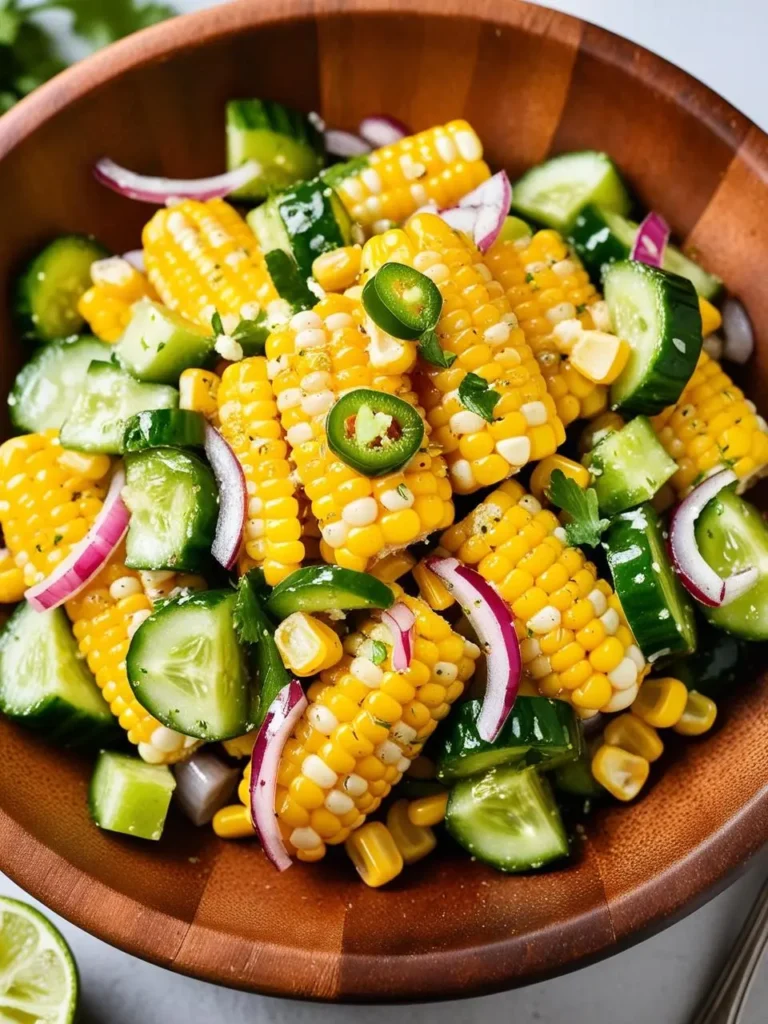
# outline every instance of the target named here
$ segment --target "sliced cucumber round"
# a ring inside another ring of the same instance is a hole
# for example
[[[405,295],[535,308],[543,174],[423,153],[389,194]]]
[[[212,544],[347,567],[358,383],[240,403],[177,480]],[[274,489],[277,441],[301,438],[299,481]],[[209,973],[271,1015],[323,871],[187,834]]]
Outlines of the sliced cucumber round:
[[[559,155],[531,169],[513,185],[512,207],[523,216],[561,231],[566,229],[586,204],[594,203],[624,215],[629,212],[631,205],[630,196],[617,168],[607,154],[595,151],[580,151]]]
[[[191,410],[181,409],[158,409],[143,411],[131,417],[126,424],[123,447],[125,452],[136,452],[151,448],[165,447],[178,448],[200,448],[204,447],[206,420],[202,414]]]
[[[664,449],[648,419],[644,416],[637,416],[619,430],[609,432],[584,460],[593,477],[592,485],[597,495],[600,509],[605,515],[610,516],[650,500],[670,477],[677,471],[677,466]]]
[[[335,610],[351,610],[367,608],[390,608],[394,599],[391,589],[384,583],[372,575],[334,565],[317,565],[298,569],[274,588],[267,602],[267,610],[278,619],[283,620],[296,611],[313,612]]]

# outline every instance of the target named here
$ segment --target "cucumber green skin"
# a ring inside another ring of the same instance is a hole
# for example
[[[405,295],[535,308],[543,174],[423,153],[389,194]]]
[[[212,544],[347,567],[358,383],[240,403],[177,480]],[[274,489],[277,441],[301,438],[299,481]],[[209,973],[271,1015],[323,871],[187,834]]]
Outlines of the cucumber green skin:
[[[565,232],[583,206],[589,203],[597,203],[613,211],[626,215],[631,207],[631,199],[616,166],[606,154],[593,151],[560,154],[530,169],[512,187],[512,209],[523,217]],[[540,201],[540,188],[544,176],[554,175],[553,180],[560,180],[561,184],[567,186],[573,181],[571,168],[575,159],[582,158],[585,164],[592,162],[602,164],[602,176],[598,183],[580,197],[580,202],[572,201],[567,211],[553,211]]]
[[[176,783],[168,766],[148,764],[132,756],[102,750],[94,768],[89,788],[88,803],[90,816],[98,827],[137,838],[156,841],[160,840]],[[111,816],[107,816],[107,802],[114,799],[116,788],[122,798]]]
[[[280,621],[297,611],[314,612],[332,610],[352,610],[366,608],[390,608],[394,601],[392,589],[372,575],[333,565],[318,565],[298,569],[274,588],[267,601],[267,610]]]
[[[240,641],[249,645],[249,655],[256,674],[256,685],[252,688],[251,719],[254,728],[260,727],[279,692],[290,682],[290,678],[274,639],[275,625],[265,609],[267,587],[261,570],[257,568],[250,571],[240,579],[234,609],[235,629]]]
[[[318,299],[309,289],[306,282],[302,277],[295,262],[291,256],[282,249],[276,249],[266,253],[265,258],[266,265],[278,295],[290,304],[293,314],[310,309],[317,303]]]
[[[703,607],[704,614],[713,625],[748,640],[768,641],[768,528],[759,510],[736,495],[733,488],[726,488],[710,501],[698,518],[695,531],[698,547],[708,564],[724,577],[753,566],[758,569],[759,577],[754,587],[732,602],[718,608]]]
[[[369,166],[370,162],[369,157],[365,155],[361,155],[342,162],[336,163],[325,169],[320,173],[320,177],[328,184],[335,188],[344,180],[360,173]]]
[[[8,398],[9,415],[13,426],[21,432],[40,432],[50,429],[60,429],[68,415],[84,383],[88,366],[92,360],[105,360],[110,358],[110,346],[92,337],[71,336],[50,342],[40,347],[17,375]],[[51,386],[59,390],[55,399],[50,393]],[[65,383],[62,378],[65,373],[72,378]]]
[[[766,649],[760,644],[749,642],[715,627],[702,615],[697,617],[697,630],[698,640],[696,650],[688,657],[677,659],[668,666],[669,674],[685,683],[689,690],[695,690],[716,701],[731,695],[737,687],[754,679],[758,665],[765,662]]]
[[[609,432],[583,461],[593,474],[592,486],[597,494],[600,511],[605,515],[610,516],[650,500],[664,484],[677,470],[677,465],[667,453],[646,416],[637,416],[619,430]]]
[[[477,700],[468,701],[459,706],[449,718],[437,764],[437,779],[447,782],[483,772],[494,766],[513,763],[537,764],[542,770],[556,767],[579,756],[583,745],[581,729],[571,706],[564,702],[541,697],[528,697],[520,696],[516,701],[497,739],[492,743],[482,740],[478,734],[476,725],[483,703]]]
[[[646,659],[651,662],[669,654],[689,654],[696,648],[696,631],[693,605],[670,564],[660,522],[652,506],[645,504],[614,517],[603,541],[616,592],[636,641]]]
[[[557,767],[552,776],[552,780],[556,791],[573,796],[591,799],[599,799],[608,795],[607,790],[595,779],[591,769],[591,759],[583,756],[576,760]]]
[[[397,785],[397,796],[411,800],[430,796],[441,795],[447,792],[446,786],[434,780],[425,780],[406,777]]]
[[[227,105],[227,158],[229,171],[235,169],[251,158],[262,168],[260,174],[232,195],[235,199],[260,199],[300,181],[312,178],[320,172],[324,161],[325,149],[323,136],[306,115],[275,102],[256,99],[230,101]]]
[[[640,379],[631,388],[628,382],[635,366],[633,357],[611,387],[610,397],[613,408],[636,413],[654,415],[677,401],[695,369],[702,347],[702,327],[698,297],[690,281],[678,275],[634,261],[625,261],[609,266],[605,276],[605,297],[616,329],[632,346],[632,339],[616,325],[615,307],[622,294],[623,275],[632,273],[645,280],[654,293],[655,314],[660,328],[653,355]]]
[[[135,415],[127,421],[124,435],[123,448],[124,452],[136,452],[158,447],[199,448],[204,447],[206,422],[202,414],[187,409],[162,409],[158,410],[146,410]]]
[[[110,253],[93,238],[81,235],[66,235],[54,239],[31,260],[16,282],[14,298],[14,313],[17,326],[24,340],[36,343],[70,336],[81,331],[86,322],[77,310],[77,303],[84,292],[91,286],[90,263],[108,257]],[[60,304],[60,309],[45,308],[52,299]],[[50,294],[51,284],[55,294]]]
[[[133,307],[131,319],[115,349],[120,364],[139,381],[147,383],[177,385],[179,376],[185,369],[207,366],[214,350],[214,337],[200,334],[193,325],[173,311],[149,299],[143,299]]]

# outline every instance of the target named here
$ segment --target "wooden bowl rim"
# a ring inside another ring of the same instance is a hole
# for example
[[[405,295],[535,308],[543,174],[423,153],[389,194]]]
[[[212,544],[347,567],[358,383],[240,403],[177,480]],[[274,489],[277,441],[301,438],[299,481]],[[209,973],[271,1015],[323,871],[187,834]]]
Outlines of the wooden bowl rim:
[[[64,108],[131,71],[257,27],[345,14],[457,16],[477,21],[519,28],[532,35],[565,38],[587,22],[560,12],[531,6],[523,0],[476,0],[470,10],[462,0],[233,0],[222,6],[186,14],[133,35],[85,59],[46,84],[0,119],[0,161]],[[501,990],[575,969],[618,952],[691,912],[729,883],[759,847],[755,837],[763,828],[768,800],[768,787],[743,806],[725,826],[688,851],[659,876],[652,877],[624,898],[630,900],[637,926],[621,943],[614,937],[588,956],[557,953],[573,947],[572,941],[557,943],[555,939],[577,938],[592,918],[611,910],[603,888],[603,902],[566,922],[540,930],[551,935],[551,956],[535,975],[501,977],[479,969],[462,995],[468,997]],[[75,867],[0,809],[4,856],[0,869],[49,908],[100,939],[104,933],[100,907],[108,904],[115,914],[134,920],[140,915],[148,931],[165,927],[182,936],[170,957],[162,957],[136,943],[112,934],[105,940],[133,955],[186,974],[173,962],[194,924],[148,907]],[[739,120],[753,136],[768,141],[762,130],[706,85],[658,55],[605,29],[583,48],[606,64],[622,64],[617,47],[604,46],[602,41],[628,43],[654,77],[654,88],[675,105],[683,108],[725,141],[730,138],[729,124]],[[448,979],[469,951],[455,949],[404,956],[376,956],[344,950],[345,971],[371,978],[364,1001],[415,1001],[426,991],[440,994],[440,979]],[[241,983],[206,965],[203,956],[193,976],[232,987],[292,998],[318,997],[264,981]],[[292,965],[309,953],[279,944],[271,945],[285,960],[284,977],[289,977]],[[681,909],[675,894],[683,878],[694,895]],[[87,885],[90,899],[79,902],[69,898]],[[531,21],[532,11],[546,12],[550,18]],[[24,847],[23,858],[6,853]],[[311,954],[319,962],[334,954]],[[758,169],[768,180],[768,163]],[[733,842],[749,834],[753,842]],[[697,879],[691,888],[691,871]]]

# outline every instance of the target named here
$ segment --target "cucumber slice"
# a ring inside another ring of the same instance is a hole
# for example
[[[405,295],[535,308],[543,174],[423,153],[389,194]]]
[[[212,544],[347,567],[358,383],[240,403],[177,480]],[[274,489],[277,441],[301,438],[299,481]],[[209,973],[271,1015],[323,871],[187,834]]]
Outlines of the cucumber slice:
[[[302,276],[308,279],[312,273],[312,263],[316,257],[327,251],[350,244],[352,231],[352,221],[335,190],[322,177],[300,183],[271,198],[248,214],[247,219],[264,252],[281,249],[293,257]]]
[[[496,767],[481,776],[460,781],[451,791],[445,819],[448,830],[461,846],[474,856],[504,872],[519,872],[537,868],[568,854],[568,841],[560,814],[549,784],[533,767],[520,771],[515,766]]]
[[[227,155],[228,170],[233,170],[249,160],[255,161],[261,170],[247,185],[232,194],[235,198],[260,199],[300,181],[312,178],[321,171],[325,154],[324,139],[309,117],[275,102],[256,99],[230,101],[226,107]]]
[[[372,575],[334,565],[317,565],[298,569],[275,587],[267,601],[267,610],[281,621],[296,611],[313,612],[335,610],[352,610],[366,608],[390,608],[394,599],[391,589],[384,583]]]
[[[0,634],[0,710],[11,718],[64,746],[92,746],[108,742],[117,735],[115,721],[85,661],[81,658],[66,615],[61,608],[39,614],[25,602],[20,604]]]
[[[127,422],[124,435],[123,448],[125,452],[135,452],[157,447],[184,448],[200,448],[204,447],[206,421],[203,415],[197,412],[185,409],[158,409],[143,411],[131,417]]]
[[[17,376],[8,398],[9,413],[13,426],[20,431],[31,433],[60,428],[69,415],[78,395],[82,390],[88,368],[92,360],[109,360],[111,347],[95,338],[74,336],[53,341],[39,348]]]
[[[648,419],[639,415],[619,430],[609,432],[584,460],[593,477],[592,485],[597,495],[600,510],[604,515],[610,516],[650,500],[663,485],[677,470],[677,465],[665,451]]]
[[[111,363],[94,361],[89,366],[83,387],[61,429],[60,440],[63,447],[89,452],[118,454],[122,452],[126,421],[143,410],[178,407],[179,393],[174,387],[139,383],[129,374]]]
[[[149,383],[164,384],[177,384],[180,373],[189,368],[206,366],[213,350],[215,341],[211,331],[207,331],[160,304],[148,299],[142,299],[133,306],[131,318],[116,348],[117,356],[122,366],[138,380]]]
[[[265,257],[266,265],[278,295],[289,303],[293,313],[310,309],[318,302],[318,296],[314,295],[308,286],[307,281],[302,277],[294,260],[290,255],[281,249],[276,249],[266,253]]]
[[[103,829],[155,841],[161,838],[176,782],[168,766],[150,764],[131,756],[102,750],[94,769],[89,790],[89,810],[94,823]]]
[[[591,756],[586,754],[576,760],[559,766],[553,774],[552,781],[556,790],[569,795],[587,799],[596,799],[607,796],[607,791],[595,778],[591,769]]]
[[[195,455],[177,449],[164,447],[150,449],[126,457],[126,484],[122,496],[131,513],[126,545],[126,565],[131,568],[153,570],[197,571],[206,564],[214,537],[218,512],[218,493],[214,476],[208,465]]]
[[[517,241],[530,238],[533,232],[529,224],[524,220],[515,216],[506,216],[499,238],[502,241]]]
[[[697,617],[697,649],[688,657],[676,659],[669,669],[670,675],[683,681],[689,690],[695,690],[716,701],[730,696],[738,686],[755,678],[758,665],[765,657],[765,650],[761,645],[749,642],[715,627],[701,615]]]
[[[164,725],[186,735],[209,741],[230,739],[249,731],[250,689],[244,654],[235,631],[234,612],[237,595],[234,590],[210,590],[166,603],[141,625],[132,639],[126,662],[130,684],[139,702]]]
[[[696,632],[693,606],[670,564],[660,522],[652,506],[645,504],[634,510],[621,513],[613,519],[603,541],[616,592],[636,641],[646,659],[651,663],[668,654],[688,654],[696,648]]]
[[[582,748],[582,732],[572,708],[567,702],[540,697],[519,696],[497,739],[492,743],[482,740],[478,734],[476,725],[483,702],[476,700],[465,702],[451,716],[444,735],[437,767],[437,778],[444,782],[484,772],[497,765],[526,762],[538,764],[540,768],[553,768],[560,764],[578,757]]]
[[[612,263],[628,259],[635,241],[638,224],[608,209],[590,204],[579,213],[569,230],[569,240],[596,285],[600,286],[606,267]],[[667,244],[663,264],[664,269],[689,279],[699,295],[711,301],[715,300],[722,290],[723,283],[720,278],[707,272],[673,245]]]
[[[512,207],[523,216],[561,231],[567,228],[585,204],[594,203],[626,216],[631,206],[631,198],[614,162],[604,153],[593,151],[581,151],[559,155],[531,169],[513,185]]]
[[[702,331],[698,297],[689,280],[637,261],[624,261],[610,266],[605,275],[604,290],[615,332],[630,343],[631,351],[626,367],[611,387],[611,401],[614,408],[652,415],[675,403],[694,371],[701,351]]]
[[[78,235],[67,235],[55,239],[33,258],[17,281],[15,293],[15,314],[24,338],[33,341],[48,341],[73,335],[81,331],[86,322],[77,309],[80,298],[91,285],[90,269],[93,262],[107,257],[109,253],[94,238]]]
[[[758,569],[759,577],[755,586],[737,599],[719,608],[704,607],[703,612],[712,624],[733,634],[749,640],[768,640],[768,527],[759,510],[737,495],[731,487],[721,491],[706,507],[696,522],[696,538],[700,551],[710,566],[725,577],[746,568],[754,566]]]

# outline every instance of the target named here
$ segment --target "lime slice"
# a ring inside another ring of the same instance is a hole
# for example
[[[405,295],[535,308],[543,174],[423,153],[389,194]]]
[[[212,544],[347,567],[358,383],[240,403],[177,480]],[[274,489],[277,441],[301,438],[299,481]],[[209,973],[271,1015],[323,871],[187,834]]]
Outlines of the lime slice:
[[[75,1017],[79,985],[76,967],[71,953],[62,936],[46,918],[32,907],[10,898],[0,897],[0,1024],[71,1024]]]

